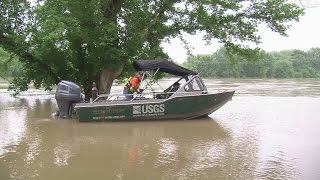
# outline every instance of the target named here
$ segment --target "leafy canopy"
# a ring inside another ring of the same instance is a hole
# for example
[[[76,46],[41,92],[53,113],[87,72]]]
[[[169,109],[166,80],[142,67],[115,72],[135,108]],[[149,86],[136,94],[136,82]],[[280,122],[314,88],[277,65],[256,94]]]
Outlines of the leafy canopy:
[[[260,51],[258,56],[253,59],[246,59],[242,57],[238,57],[236,62],[231,63],[226,55],[226,49],[221,47],[218,51],[210,55],[204,55],[190,56],[184,64],[188,68],[199,72],[202,76],[212,78],[286,78],[320,78],[320,48],[312,48],[308,51],[294,50],[288,50],[276,52],[270,52]]]
[[[257,28],[259,24],[265,24],[275,32],[285,35],[291,21],[298,21],[299,16],[303,14],[303,8],[287,0],[186,0],[42,0],[34,1],[22,0],[1,0],[0,5],[0,45],[8,52],[17,55],[24,68],[23,75],[14,79],[11,87],[16,90],[27,90],[29,82],[33,82],[36,87],[44,87],[49,90],[52,84],[56,84],[64,78],[88,86],[93,81],[99,81],[102,70],[107,69],[111,70],[118,69],[122,70],[122,76],[131,71],[129,63],[136,59],[153,59],[167,56],[160,45],[164,41],[174,37],[182,37],[183,33],[194,34],[201,31],[205,34],[203,39],[209,43],[214,39],[219,40],[231,55],[251,56],[257,53],[258,49],[250,49],[243,44],[248,42],[259,43],[260,39]],[[90,88],[84,88],[88,92]]]

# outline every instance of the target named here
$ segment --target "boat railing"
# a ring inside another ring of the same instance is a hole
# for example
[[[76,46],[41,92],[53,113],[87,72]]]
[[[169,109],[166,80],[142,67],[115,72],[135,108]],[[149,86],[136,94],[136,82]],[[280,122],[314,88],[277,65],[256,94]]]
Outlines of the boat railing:
[[[92,100],[92,104],[93,102],[110,101],[110,102],[117,101],[128,101],[141,100],[160,99],[164,99],[168,98],[173,94],[176,92],[165,92],[161,91],[163,92],[150,92],[146,93],[130,94],[100,94],[96,99]]]

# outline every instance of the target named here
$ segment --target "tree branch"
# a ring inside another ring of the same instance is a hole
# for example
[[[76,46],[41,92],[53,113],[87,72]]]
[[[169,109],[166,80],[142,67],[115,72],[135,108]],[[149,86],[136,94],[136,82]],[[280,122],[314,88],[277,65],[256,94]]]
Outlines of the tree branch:
[[[123,4],[124,0],[111,0],[106,6],[103,12],[104,16],[108,18],[112,17],[116,17],[116,15],[120,12],[122,4]]]
[[[7,51],[16,54],[17,56],[25,61],[24,63],[28,64],[37,64],[43,69],[45,73],[49,74],[54,80],[57,85],[60,81],[60,79],[58,75],[50,68],[48,64],[41,61],[33,56],[31,53],[27,52],[27,50],[19,48],[19,46],[11,40],[4,36],[3,33],[0,33],[0,45]]]

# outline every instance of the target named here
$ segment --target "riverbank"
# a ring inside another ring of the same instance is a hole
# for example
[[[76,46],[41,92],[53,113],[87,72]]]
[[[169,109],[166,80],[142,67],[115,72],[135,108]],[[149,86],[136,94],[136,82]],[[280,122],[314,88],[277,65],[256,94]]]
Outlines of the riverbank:
[[[1,78],[0,79],[0,89],[8,89],[9,85],[9,82],[8,81]]]
[[[55,90],[50,91],[46,91],[42,88],[38,89],[34,88],[34,87],[31,83],[28,90],[23,92],[20,92],[19,97],[24,97],[28,96],[39,97],[39,96],[48,97],[48,94],[50,97],[54,97],[52,96],[53,94],[54,96]],[[10,83],[6,80],[0,78],[0,94],[7,96],[14,93],[14,91],[8,91],[8,90]],[[56,87],[52,88],[55,89],[55,88]]]

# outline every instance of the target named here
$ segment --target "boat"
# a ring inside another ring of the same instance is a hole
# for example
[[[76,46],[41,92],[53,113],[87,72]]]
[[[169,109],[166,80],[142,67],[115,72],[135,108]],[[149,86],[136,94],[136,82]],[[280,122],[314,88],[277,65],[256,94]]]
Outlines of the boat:
[[[192,119],[208,115],[216,111],[232,99],[235,91],[228,91],[209,93],[203,81],[198,73],[180,66],[171,61],[165,59],[163,60],[138,60],[133,63],[134,69],[138,72],[143,72],[143,80],[147,86],[148,91],[143,91],[142,93],[134,94],[133,97],[128,99],[125,94],[108,94],[98,95],[98,97],[90,102],[83,102],[81,95],[80,86],[75,83],[68,81],[62,81],[58,84],[55,96],[59,107],[59,117],[71,117],[74,111],[80,122],[97,121],[120,121],[125,120],[130,121],[151,120],[186,119]],[[164,89],[154,78],[159,72],[166,73],[178,77],[176,81]],[[154,83],[161,87],[159,91],[153,88]],[[172,88],[177,84],[180,85],[177,89]]]

